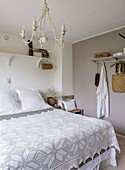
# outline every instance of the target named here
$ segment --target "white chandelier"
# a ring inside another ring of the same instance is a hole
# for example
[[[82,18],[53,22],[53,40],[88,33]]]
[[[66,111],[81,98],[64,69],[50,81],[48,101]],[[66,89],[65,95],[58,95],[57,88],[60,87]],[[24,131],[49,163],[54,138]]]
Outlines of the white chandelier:
[[[27,41],[26,38],[25,30],[26,29],[22,28],[21,36],[25,45],[28,46],[29,43],[33,42],[34,39],[38,39],[37,40],[40,46],[40,48],[46,48],[48,40],[47,33],[45,30],[46,20],[47,16],[49,20],[51,25],[54,38],[55,42],[56,45],[59,46],[63,46],[64,44],[64,38],[66,30],[65,29],[65,25],[63,24],[61,28],[61,31],[60,38],[57,38],[56,32],[56,28],[55,24],[51,18],[49,12],[49,10],[46,0],[44,0],[44,5],[42,10],[42,14],[38,20],[39,21],[34,20],[32,26],[32,32],[30,40],[28,39]]]

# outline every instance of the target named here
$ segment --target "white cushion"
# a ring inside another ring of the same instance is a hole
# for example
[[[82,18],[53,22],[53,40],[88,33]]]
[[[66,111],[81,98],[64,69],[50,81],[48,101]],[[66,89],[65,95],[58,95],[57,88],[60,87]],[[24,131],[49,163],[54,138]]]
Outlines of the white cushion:
[[[40,94],[38,90],[16,90],[18,94],[21,101],[21,107],[23,111],[39,110],[42,109],[50,108],[51,106],[46,103]]]
[[[16,113],[21,111],[21,109],[19,105],[17,95],[15,91],[14,90],[4,89],[0,89],[0,115],[7,115]]]
[[[64,105],[64,107],[66,111],[70,111],[76,109],[75,103],[75,99],[71,99],[73,100],[63,101],[62,101]]]

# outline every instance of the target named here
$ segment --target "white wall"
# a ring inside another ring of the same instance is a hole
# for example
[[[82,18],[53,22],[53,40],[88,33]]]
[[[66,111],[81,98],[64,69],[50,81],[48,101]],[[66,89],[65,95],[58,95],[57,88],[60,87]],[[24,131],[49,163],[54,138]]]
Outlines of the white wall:
[[[63,62],[62,67],[62,87],[63,95],[66,95],[73,94],[73,66],[72,51],[72,45],[70,44],[66,44],[64,47],[63,51],[62,64]]]
[[[56,61],[55,68],[56,66],[55,79],[55,89],[56,89],[61,92],[62,92],[62,50],[60,49],[55,52],[56,57]]]
[[[39,68],[37,68],[37,65],[39,58],[35,57],[25,57],[25,55],[15,55],[18,54],[27,54],[28,56],[28,49],[23,43],[21,38],[16,36],[10,35],[9,34],[9,39],[7,40],[4,39],[4,34],[1,33],[0,36],[0,87],[10,86],[8,87],[13,88],[37,88],[44,91],[45,89],[49,88],[53,88],[62,93],[68,92],[72,92],[72,45],[70,44],[65,44],[64,50],[60,49],[59,48],[56,52],[50,53],[51,58],[54,68],[51,70],[43,70]],[[8,59],[9,54],[14,54],[10,66],[7,65]],[[11,78],[11,84],[8,85],[6,82],[7,78]],[[1,53],[3,52],[8,52],[6,53]],[[66,79],[64,78],[66,75]]]
[[[21,54],[28,54],[28,49],[24,44],[20,36],[9,35],[2,33],[0,33],[0,52],[7,52]],[[8,36],[8,40],[6,40],[5,41],[4,36]]]
[[[66,43],[65,44],[65,45],[63,49],[61,51],[61,49],[56,52],[57,57],[56,58],[56,64],[55,85],[56,89],[59,89],[57,90],[62,91],[62,95],[66,95],[73,94],[73,67],[72,50],[72,44]]]
[[[11,79],[11,83],[10,87],[13,88],[26,88],[37,88],[43,90],[46,88],[53,87],[54,87],[55,81],[54,76],[55,78],[55,69],[49,70],[42,70],[41,68],[37,68],[37,65],[39,58],[34,58],[28,57],[21,55],[16,55],[15,53],[13,58],[12,59],[11,64],[9,67],[7,64],[8,59],[7,54],[1,53],[0,54],[0,72],[2,72],[2,77],[0,81],[0,86],[4,87],[6,84],[6,79],[9,78]]]

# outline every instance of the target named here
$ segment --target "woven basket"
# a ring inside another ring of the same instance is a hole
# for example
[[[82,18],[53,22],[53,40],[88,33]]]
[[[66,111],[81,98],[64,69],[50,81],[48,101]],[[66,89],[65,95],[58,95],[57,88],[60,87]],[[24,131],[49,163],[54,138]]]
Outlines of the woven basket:
[[[45,70],[52,69],[53,69],[53,65],[48,63],[42,63],[41,66],[41,68]]]
[[[125,74],[119,74],[117,75],[112,75],[112,89],[114,92],[121,93],[125,93]]]
[[[107,52],[99,52],[101,53],[96,53],[94,54],[94,58],[100,58],[107,57],[111,56],[111,54]]]

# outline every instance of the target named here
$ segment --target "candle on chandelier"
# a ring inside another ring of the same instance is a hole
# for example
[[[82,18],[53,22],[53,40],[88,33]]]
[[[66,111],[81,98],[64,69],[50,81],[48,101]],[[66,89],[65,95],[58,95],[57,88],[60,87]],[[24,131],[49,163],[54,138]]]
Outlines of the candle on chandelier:
[[[65,31],[65,26],[66,25],[62,24],[62,31]]]
[[[23,26],[22,28],[22,34],[21,32],[22,38],[25,38],[25,30]]]

